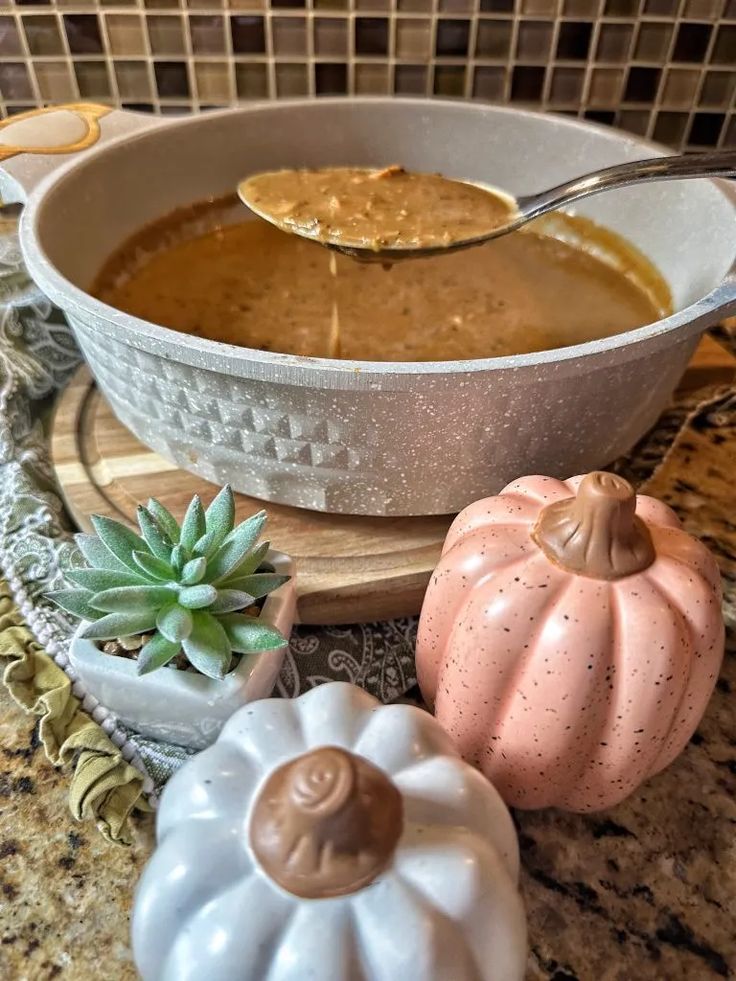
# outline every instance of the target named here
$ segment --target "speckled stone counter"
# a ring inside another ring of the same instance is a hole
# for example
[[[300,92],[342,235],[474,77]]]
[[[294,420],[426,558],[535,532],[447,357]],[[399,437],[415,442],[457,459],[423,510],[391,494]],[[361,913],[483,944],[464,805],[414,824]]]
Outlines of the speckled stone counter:
[[[579,816],[552,811],[517,814],[523,861],[522,886],[530,920],[529,980],[538,981],[699,981],[736,976],[736,652],[731,629],[730,649],[708,713],[682,756],[625,803],[601,815]],[[152,845],[152,817],[140,818],[132,849],[109,845],[90,824],[76,825],[67,809],[67,778],[48,764],[34,734],[34,721],[15,707],[6,691],[0,689],[0,978],[20,981],[51,978],[127,981],[136,977],[127,938],[132,890]],[[716,551],[728,588],[727,619],[733,629],[736,567],[733,479],[736,472],[736,397],[727,395],[710,404],[694,417],[646,489],[676,507],[689,530],[700,534]]]

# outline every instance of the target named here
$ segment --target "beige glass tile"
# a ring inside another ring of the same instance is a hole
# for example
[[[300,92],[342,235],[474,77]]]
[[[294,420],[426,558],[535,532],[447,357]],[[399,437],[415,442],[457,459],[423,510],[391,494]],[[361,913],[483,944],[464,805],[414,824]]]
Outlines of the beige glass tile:
[[[473,87],[473,97],[494,102],[499,102],[503,100],[505,88],[505,69],[501,67],[493,67],[479,66],[475,68]]]
[[[579,17],[587,19],[594,19],[599,15],[602,6],[603,0],[563,0],[563,11],[566,16],[573,17]]]
[[[34,55],[60,55],[65,53],[58,21],[54,15],[31,16],[27,15],[22,18],[23,27],[30,52]]]
[[[386,11],[391,9],[391,0],[354,0],[354,6],[356,10],[365,11]],[[419,0],[424,4],[428,0]],[[427,9],[425,6],[417,9]],[[404,7],[401,9],[414,9]]]
[[[235,67],[237,96],[243,99],[260,99],[268,96],[268,81],[266,65],[261,63],[238,63]]]
[[[227,102],[231,100],[233,94],[231,90],[230,77],[230,65],[226,62],[216,62],[196,61],[195,66],[195,75],[198,97],[201,102]]]
[[[231,9],[241,11],[261,11],[267,8],[267,0],[230,0],[224,5]],[[206,4],[201,6],[221,6],[220,0],[211,0]]]
[[[736,71],[708,71],[705,76],[700,97],[700,104],[727,108],[732,101],[736,87]]]
[[[397,0],[397,7],[399,11],[418,12],[431,11],[433,8],[432,0]]]
[[[521,9],[524,15],[539,16],[547,15],[552,16],[557,12],[557,0],[521,0]]]
[[[685,0],[683,11],[683,15],[686,19],[703,20],[717,20],[720,15],[722,4],[722,0]]]
[[[211,15],[193,15],[189,17],[189,25],[193,54],[226,54],[225,25],[223,16],[216,14]]]
[[[584,69],[559,67],[553,71],[550,93],[550,101],[558,104],[579,103],[581,99],[585,74]]]
[[[111,89],[107,65],[105,61],[75,62],[74,68],[80,97],[86,99],[108,98],[111,94]]]
[[[673,25],[655,22],[642,22],[639,27],[634,49],[634,56],[636,60],[656,62],[665,62],[669,49],[673,32]]]
[[[349,0],[313,0],[313,8],[320,10],[347,10],[350,6]]]
[[[680,69],[670,69],[663,84],[662,95],[662,104],[671,107],[690,107],[693,103],[697,92],[700,76],[700,72],[696,70]]]
[[[470,12],[474,9],[473,0],[438,0],[439,10],[443,12],[456,12],[463,13]]]
[[[650,120],[651,113],[647,110],[622,110],[619,115],[619,124],[622,129],[637,135],[646,135]]]
[[[300,17],[273,17],[272,22],[272,30],[274,53],[278,56],[303,55],[307,52],[307,21]]]
[[[317,55],[331,57],[346,56],[348,48],[348,34],[349,22],[341,18],[330,18],[316,17],[313,23],[314,35],[314,50]]]
[[[396,21],[396,55],[403,58],[420,58],[429,57],[431,53],[431,20],[422,18],[403,18],[399,17]]]
[[[308,91],[307,65],[303,63],[278,63],[275,67],[277,95],[281,97],[291,97],[306,96]]]
[[[540,21],[523,21],[519,24],[518,31],[516,56],[520,61],[541,60],[547,60],[551,49],[552,43],[553,26],[550,22]]]
[[[510,50],[512,35],[512,23],[507,21],[484,20],[479,23],[478,28],[476,46],[476,57],[493,58],[507,58]]]
[[[131,56],[147,55],[147,51],[142,18],[137,14],[115,14],[109,13],[104,16],[109,40],[110,49],[114,55]]]
[[[624,62],[628,60],[634,31],[633,25],[621,23],[606,23],[601,25],[596,56],[599,61]]]
[[[22,53],[22,48],[15,21],[11,16],[2,16],[0,19],[0,55],[4,56],[11,55],[16,55]]]
[[[150,102],[152,97],[151,86],[148,73],[148,66],[146,62],[140,61],[115,61],[114,66],[117,84],[121,98],[131,101],[144,102]]]
[[[184,29],[181,17],[177,15],[148,15],[146,19],[151,50],[154,55],[176,55],[185,53]]]
[[[389,65],[382,63],[357,63],[354,68],[355,76],[355,90],[357,95],[385,95],[390,93],[390,82]]]
[[[592,71],[588,100],[591,106],[614,106],[620,101],[623,84],[624,74],[623,69],[611,69],[599,68]]]
[[[33,65],[40,94],[43,100],[51,102],[61,102],[76,99],[76,88],[72,78],[70,66],[67,62],[51,62],[35,61]]]
[[[0,59],[0,95],[7,100],[23,100],[33,98],[33,90],[26,65],[21,62],[13,62],[6,59]]]

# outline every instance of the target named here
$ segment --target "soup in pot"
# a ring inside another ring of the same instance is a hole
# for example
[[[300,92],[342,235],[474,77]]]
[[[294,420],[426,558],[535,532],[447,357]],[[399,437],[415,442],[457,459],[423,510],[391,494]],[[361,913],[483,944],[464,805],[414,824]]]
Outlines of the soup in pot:
[[[481,358],[526,353],[578,344],[640,327],[668,314],[672,310],[668,288],[650,262],[624,240],[584,219],[555,215],[484,245],[462,252],[397,263],[389,269],[353,261],[252,217],[232,198],[192,205],[160,220],[130,238],[107,262],[93,285],[93,293],[109,305],[138,317],[191,335],[251,348],[300,355],[374,361],[435,361]]]

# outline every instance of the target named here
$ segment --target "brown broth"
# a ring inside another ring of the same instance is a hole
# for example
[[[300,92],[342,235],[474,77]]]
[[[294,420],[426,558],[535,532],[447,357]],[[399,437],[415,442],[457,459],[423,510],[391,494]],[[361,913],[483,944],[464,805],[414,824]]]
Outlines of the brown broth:
[[[337,256],[335,277],[331,273],[331,254],[318,245],[253,219],[230,225],[233,202],[229,199],[192,206],[158,221],[130,238],[105,264],[92,289],[104,302],[140,318],[197,336],[251,348],[312,356],[327,356],[335,352],[335,300],[339,317],[339,355],[343,360],[420,361],[467,359],[524,353],[581,343],[640,327],[671,312],[668,289],[652,265],[621,238],[582,219],[559,216],[465,252],[399,263],[388,270]]]

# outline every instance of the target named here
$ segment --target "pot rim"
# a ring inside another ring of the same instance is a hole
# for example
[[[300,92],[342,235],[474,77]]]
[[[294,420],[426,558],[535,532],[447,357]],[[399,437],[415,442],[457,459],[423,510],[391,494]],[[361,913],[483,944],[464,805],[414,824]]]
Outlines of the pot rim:
[[[39,216],[48,193],[57,188],[75,167],[113,150],[120,144],[150,138],[153,134],[233,114],[271,113],[299,108],[356,105],[404,104],[420,111],[436,106],[461,106],[468,111],[535,118],[553,116],[556,125],[575,130],[596,130],[621,143],[662,156],[673,151],[655,142],[596,123],[530,110],[445,99],[423,99],[363,96],[269,101],[179,118],[166,118],[152,125],[149,117],[139,133],[125,134],[72,159],[43,179],[30,195],[20,222],[20,243],[28,271],[41,290],[63,309],[90,314],[113,329],[125,328],[124,344],[138,349],[165,354],[177,362],[197,367],[202,365],[237,376],[259,377],[294,382],[296,373],[301,384],[310,385],[313,371],[322,388],[328,371],[337,383],[351,379],[357,389],[368,376],[434,376],[527,369],[596,357],[616,351],[627,350],[633,358],[639,345],[667,346],[671,334],[678,334],[678,340],[701,331],[736,306],[736,259],[723,280],[706,295],[679,311],[639,328],[581,344],[523,354],[465,360],[412,362],[345,360],[267,352],[190,335],[129,315],[93,297],[61,274],[40,245],[37,235]],[[710,180],[736,211],[736,188],[723,179]]]

